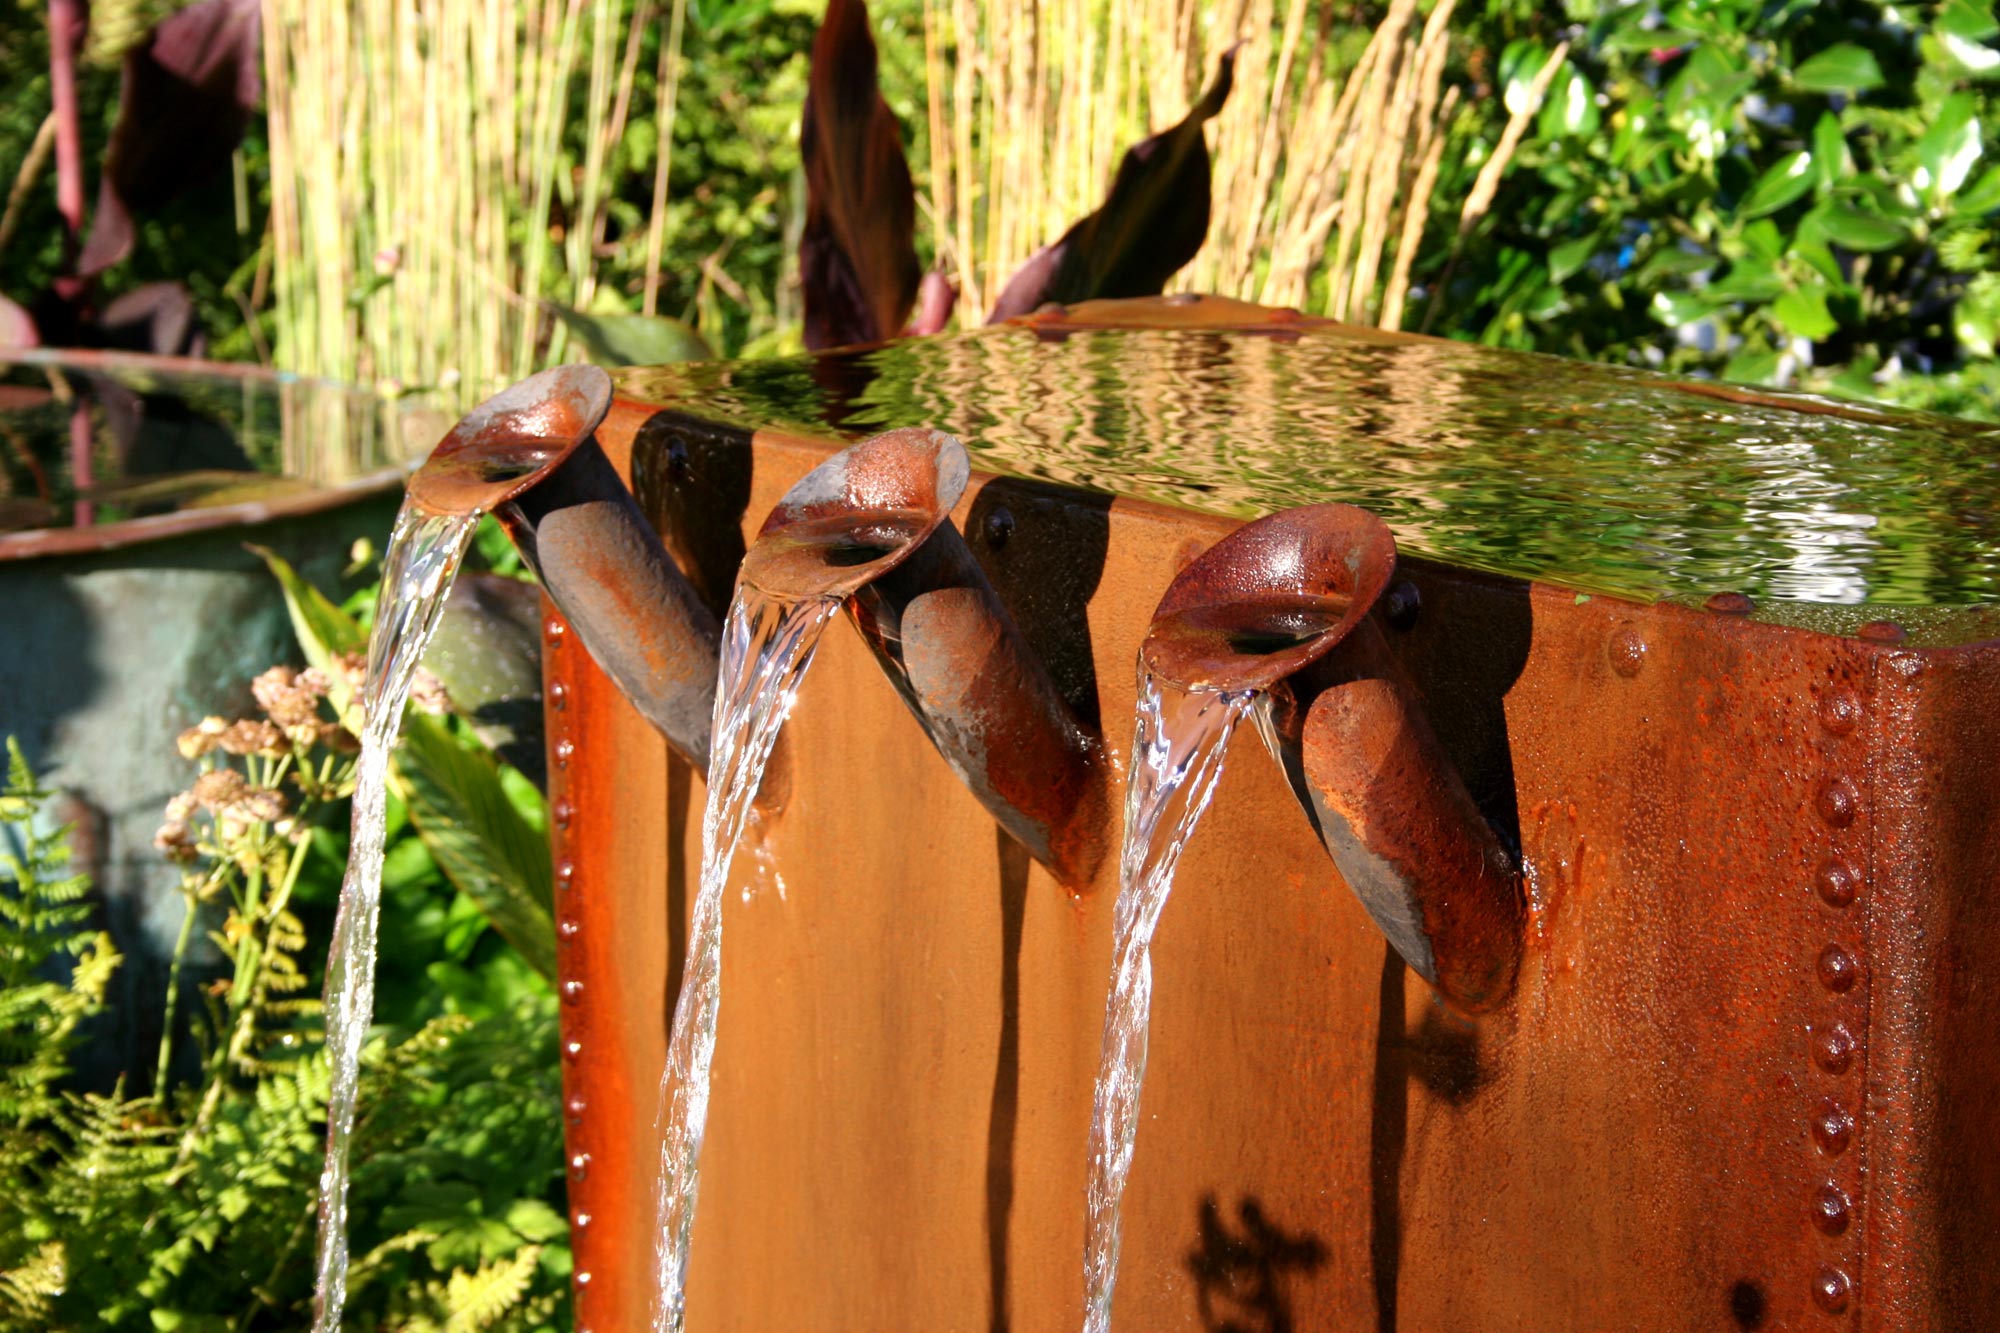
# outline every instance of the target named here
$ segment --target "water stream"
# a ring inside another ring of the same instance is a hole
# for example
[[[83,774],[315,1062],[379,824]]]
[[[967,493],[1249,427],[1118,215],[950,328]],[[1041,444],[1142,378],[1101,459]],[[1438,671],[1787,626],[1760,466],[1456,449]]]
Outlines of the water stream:
[[[678,1333],[683,1324],[686,1266],[697,1195],[699,1159],[705,1126],[719,1006],[723,890],[766,766],[825,624],[841,607],[838,597],[809,597],[794,601],[773,598],[740,584],[724,626],[703,831],[702,872],[690,928],[686,964],[661,1084],[659,1134],[662,1158],[658,1219],[656,1332]]]
[[[1114,971],[1107,1006],[1092,1126],[1085,1265],[1087,1333],[1106,1333],[1109,1327],[1120,1245],[1120,1203],[1132,1162],[1146,1062],[1151,989],[1150,945],[1173,883],[1176,864],[1211,799],[1233,729],[1262,701],[1257,692],[1186,691],[1156,678],[1142,664],[1125,812],[1125,829],[1114,923]]]
[[[320,1182],[315,1332],[337,1333],[348,1282],[347,1204],[350,1141],[354,1124],[361,1054],[372,1018],[377,934],[385,831],[388,766],[416,669],[433,632],[478,520],[478,514],[439,514],[407,501],[398,517],[384,562],[382,592],[359,703],[364,721],[352,807],[350,852],[326,971],[325,994],[326,1045],[332,1074],[325,1162]]]

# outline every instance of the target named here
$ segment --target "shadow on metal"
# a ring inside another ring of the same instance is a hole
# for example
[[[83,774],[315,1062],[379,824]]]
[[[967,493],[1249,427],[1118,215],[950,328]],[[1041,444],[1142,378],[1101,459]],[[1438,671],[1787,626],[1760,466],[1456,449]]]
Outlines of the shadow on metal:
[[[1423,706],[1371,617],[1396,568],[1395,541],[1381,520],[1349,505],[1327,504],[1291,510],[1245,525],[1188,565],[1169,585],[1141,647],[1145,663],[1156,676],[1192,690],[1263,690],[1271,699],[1265,738],[1339,870],[1396,952],[1455,1006],[1474,1013],[1502,1002],[1510,992],[1520,960],[1524,914],[1520,877],[1425,719]]]
[[[695,767],[706,772],[720,637],[719,622],[672,560],[602,450],[595,435],[611,406],[610,376],[594,366],[564,366],[537,374],[489,398],[462,418],[410,481],[410,501],[440,513],[490,512],[498,518],[588,652],[644,717]]]

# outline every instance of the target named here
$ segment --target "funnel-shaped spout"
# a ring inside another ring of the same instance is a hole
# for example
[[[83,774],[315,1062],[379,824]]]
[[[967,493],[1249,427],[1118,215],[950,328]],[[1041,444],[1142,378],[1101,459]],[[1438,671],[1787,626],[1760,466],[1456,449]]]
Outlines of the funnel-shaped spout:
[[[1509,994],[1519,961],[1523,915],[1519,877],[1434,734],[1414,691],[1369,614],[1395,571],[1394,539],[1379,519],[1351,506],[1329,504],[1288,511],[1247,525],[1192,562],[1171,584],[1142,646],[1143,660],[1157,676],[1189,689],[1265,691],[1271,699],[1265,736],[1345,880],[1403,960],[1459,1008],[1479,1011]]]
[[[610,376],[594,366],[564,366],[532,376],[481,403],[450,432],[410,481],[410,500],[438,513],[490,512],[499,518],[542,585],[599,666],[671,745],[705,773],[720,640],[720,625],[673,563],[602,450],[594,434],[611,406]]]
[[[767,521],[741,567],[744,581],[778,596],[838,595],[905,702],[953,770],[1007,832],[1068,885],[1086,882],[1100,850],[1105,800],[1097,739],[1075,719],[1052,679],[1026,643],[948,516],[967,485],[970,470],[963,448],[952,437],[930,430],[905,428],[863,441],[817,468],[789,491]]]

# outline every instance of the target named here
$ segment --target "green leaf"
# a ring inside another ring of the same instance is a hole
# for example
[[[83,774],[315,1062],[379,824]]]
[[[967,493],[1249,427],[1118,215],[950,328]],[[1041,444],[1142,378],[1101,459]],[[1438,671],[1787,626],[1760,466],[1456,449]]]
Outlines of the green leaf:
[[[410,818],[431,854],[456,887],[477,903],[494,928],[546,978],[555,978],[550,848],[513,805],[494,760],[461,747],[439,720],[415,713],[406,719],[402,743],[394,760],[399,789],[408,805]]]
[[[1972,281],[1954,309],[1953,325],[1961,353],[1972,357],[1989,358],[1995,355],[1996,343],[2000,343],[2000,274],[1983,274]]]
[[[1828,289],[1822,285],[1809,285],[1783,294],[1770,306],[1771,314],[1792,334],[1817,341],[1829,336],[1839,327],[1827,309]]]
[[[1780,359],[1777,353],[1765,350],[1740,354],[1729,361],[1723,370],[1722,379],[1732,382],[1756,384],[1769,384],[1775,379]]]
[[[1846,146],[1845,133],[1836,117],[1830,112],[1823,112],[1814,127],[1812,155],[1818,187],[1823,192],[1831,188],[1852,170],[1852,162]]]
[[[1784,284],[1771,263],[1762,259],[1746,257],[1732,266],[1728,274],[1704,288],[1703,293],[1709,300],[1761,304],[1771,301],[1785,290]]]
[[[1670,327],[1679,327],[1698,322],[1712,314],[1712,307],[1710,303],[1698,295],[1680,292],[1657,292],[1653,297],[1652,308],[1656,316]]]
[[[1557,245],[1549,254],[1549,274],[1551,282],[1559,284],[1578,271],[1587,263],[1600,244],[1595,234]]]
[[[1777,211],[1804,195],[1814,184],[1811,154],[1798,150],[1782,158],[1763,173],[1741,203],[1738,210],[1744,218],[1755,218]]]
[[[281,585],[294,631],[310,664],[334,677],[339,674],[330,670],[332,660],[342,654],[366,649],[366,637],[355,621],[298,574],[288,562],[268,548],[252,544],[247,548],[261,557]]]
[[[1801,221],[1799,235],[1801,240],[1820,239],[1829,240],[1851,250],[1869,252],[1886,250],[1902,243],[1907,235],[1902,226],[1893,220],[1861,212],[1845,206],[1828,203],[1816,208]]]
[[[1922,169],[1915,183],[1934,203],[1950,198],[1963,184],[1982,154],[1981,133],[1975,100],[1969,92],[1958,92],[1947,98],[1917,145],[1917,155]]]
[[[1940,9],[1933,25],[1938,31],[1970,41],[1979,42],[2000,33],[2000,20],[1996,20],[1990,5],[1979,0],[1949,0]]]
[[[697,331],[681,321],[662,316],[627,313],[587,314],[549,301],[545,308],[565,325],[586,347],[593,362],[602,366],[656,365],[712,358],[713,353]]]
[[[1850,95],[1882,86],[1885,80],[1873,53],[1851,43],[1840,43],[1816,53],[1797,68],[1793,75],[1794,86],[1809,92]]]
[[[1975,216],[1986,214],[2000,207],[2000,165],[1988,169],[1974,184],[1959,193],[1954,201],[1956,211],[1962,215]]]

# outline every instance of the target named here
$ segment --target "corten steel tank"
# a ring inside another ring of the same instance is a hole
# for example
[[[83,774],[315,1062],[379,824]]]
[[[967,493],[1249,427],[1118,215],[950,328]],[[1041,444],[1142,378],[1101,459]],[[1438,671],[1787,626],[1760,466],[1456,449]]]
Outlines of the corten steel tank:
[[[986,332],[785,363],[628,373],[599,439],[698,592],[720,609],[747,541],[784,490],[843,441],[895,425],[931,425],[962,438],[978,470],[955,516],[977,563],[1110,767],[1094,872],[1064,885],[1000,828],[910,715],[853,622],[830,629],[789,721],[766,856],[740,860],[727,905],[724,999],[687,1306],[690,1329],[1068,1329],[1080,1322],[1086,1152],[1110,958],[1117,813],[1140,639],[1175,574],[1251,515],[1341,499],[1384,516],[1401,546],[1393,580],[1368,617],[1510,865],[1522,905],[1511,989],[1476,1015],[1446,1000],[1404,965],[1340,878],[1282,771],[1247,732],[1238,739],[1157,934],[1150,1066],[1126,1210],[1116,1324],[1124,1329],[1990,1328],[2000,1297],[2000,626],[2000,472],[1985,428],[1358,331],[1217,300],[1173,299],[1053,310]],[[702,789],[551,613],[545,639],[579,1329],[642,1328],[651,1294],[657,1086],[698,859]]]

